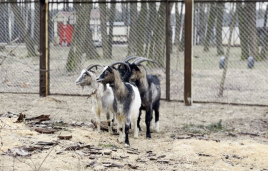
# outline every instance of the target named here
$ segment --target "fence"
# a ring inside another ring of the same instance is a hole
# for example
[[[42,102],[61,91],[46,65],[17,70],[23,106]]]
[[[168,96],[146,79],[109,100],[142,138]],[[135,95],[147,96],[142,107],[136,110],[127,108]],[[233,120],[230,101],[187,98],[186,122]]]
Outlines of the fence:
[[[248,2],[200,1],[194,1],[193,8],[191,7],[192,1],[134,1],[90,1],[76,2],[50,1],[46,4],[43,0],[39,2],[8,2],[0,3],[1,15],[0,21],[1,25],[0,68],[1,72],[0,79],[0,92],[25,93],[39,93],[44,96],[50,94],[81,95],[81,89],[75,86],[75,80],[79,76],[81,69],[95,63],[108,64],[117,60],[122,60],[129,55],[145,56],[156,60],[160,66],[151,64],[147,65],[148,73],[157,75],[161,78],[162,99],[182,100],[190,104],[192,100],[200,102],[212,102],[257,104],[268,105],[268,79],[266,74],[268,69],[267,54],[267,13],[266,2]],[[254,67],[249,70],[247,60],[250,55],[254,58]],[[225,56],[225,68],[220,69],[219,63],[221,56]],[[85,90],[85,94],[89,94],[91,90]],[[219,94],[222,89],[223,95]]]

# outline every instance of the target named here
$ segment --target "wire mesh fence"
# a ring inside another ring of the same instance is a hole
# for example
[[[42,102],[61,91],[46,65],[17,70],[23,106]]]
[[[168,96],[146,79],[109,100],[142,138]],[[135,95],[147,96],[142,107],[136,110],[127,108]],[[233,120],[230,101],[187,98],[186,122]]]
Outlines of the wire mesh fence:
[[[152,64],[148,65],[148,73],[159,75],[161,77],[162,97],[165,97],[165,23],[166,3],[101,3],[65,4],[51,4],[50,6],[50,70],[50,93],[53,94],[57,93],[62,94],[78,94],[82,91],[75,86],[75,81],[78,77],[82,69],[92,64],[98,64],[107,65],[115,61],[121,61],[128,56],[135,55],[155,59],[161,67]],[[91,91],[85,91],[86,95]]]
[[[155,74],[159,76],[161,81],[162,99],[166,99],[166,86],[170,84],[170,96],[172,100],[183,100],[184,90],[184,36],[185,32],[184,28],[185,6],[184,2],[168,2],[170,14],[170,25],[166,27],[167,2],[85,2],[81,3],[71,2],[58,2],[50,1],[49,6],[49,19],[48,23],[50,89],[50,94],[81,94],[81,89],[75,86],[75,81],[80,74],[81,70],[91,64],[100,64],[107,65],[115,61],[121,61],[128,56],[133,55],[147,57],[155,60],[160,65],[146,64],[149,74]],[[194,3],[193,38],[193,101],[266,104],[268,103],[267,70],[267,18],[267,3],[261,2],[246,2],[242,3],[216,2],[203,3],[199,1]],[[38,92],[39,67],[39,3],[5,3],[0,5],[1,11],[0,23],[2,28],[0,32],[1,37],[0,56],[1,63],[0,92]],[[170,32],[170,82],[166,82],[166,34],[167,28]],[[248,60],[255,60],[252,68],[248,66]],[[91,92],[85,90],[85,95]],[[101,73],[100,68],[96,74]],[[220,64],[220,60],[225,63]]]
[[[266,3],[258,3],[248,2],[246,3],[195,3],[194,31],[193,62],[193,76],[194,98],[197,101],[205,101],[235,103],[244,103],[267,104],[268,100],[268,85],[267,87],[268,78],[266,74],[268,70],[267,56],[266,51],[267,46],[265,42],[267,35],[267,12]],[[250,61],[254,58],[254,63]],[[254,57],[250,59],[249,57]]]
[[[38,50],[39,44],[39,3],[0,3],[0,71],[0,92],[14,92],[35,93],[39,93],[39,54]]]

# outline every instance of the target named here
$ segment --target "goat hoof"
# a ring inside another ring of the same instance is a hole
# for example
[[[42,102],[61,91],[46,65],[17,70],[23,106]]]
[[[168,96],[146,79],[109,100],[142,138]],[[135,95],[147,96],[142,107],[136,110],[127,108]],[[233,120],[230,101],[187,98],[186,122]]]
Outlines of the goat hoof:
[[[151,139],[151,135],[147,135],[146,137],[147,139]]]
[[[125,142],[125,147],[129,147],[131,145],[126,143]]]

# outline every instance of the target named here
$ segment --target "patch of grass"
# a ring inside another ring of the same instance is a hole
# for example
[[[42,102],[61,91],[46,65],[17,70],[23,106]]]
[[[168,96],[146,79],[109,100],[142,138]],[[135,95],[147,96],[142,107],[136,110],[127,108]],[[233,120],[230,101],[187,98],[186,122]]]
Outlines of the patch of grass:
[[[171,138],[175,138],[175,134],[171,134],[170,137]]]
[[[99,147],[112,148],[119,149],[119,147],[115,145],[111,144],[105,144],[99,143],[98,145]]]
[[[214,133],[219,132],[223,131],[222,132],[227,130],[222,124],[222,120],[219,120],[219,122],[208,124],[210,125],[206,125],[200,124],[196,125],[191,123],[189,124],[184,124],[182,128],[181,128],[184,132],[188,133],[201,134],[208,134],[213,132]]]
[[[222,123],[222,120],[218,120],[220,121],[216,123],[212,123],[207,126],[206,125],[206,129],[212,132],[217,132],[224,131],[227,130],[223,127]]]

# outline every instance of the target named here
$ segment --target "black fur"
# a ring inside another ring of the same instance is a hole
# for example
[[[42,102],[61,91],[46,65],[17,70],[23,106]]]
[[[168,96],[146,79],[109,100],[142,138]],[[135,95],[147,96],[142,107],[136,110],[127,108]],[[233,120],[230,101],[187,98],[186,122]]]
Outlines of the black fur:
[[[155,113],[155,122],[158,122],[159,120],[159,115],[160,99],[161,95],[160,82],[159,78],[155,75],[148,75],[146,76],[148,83],[148,89],[150,90],[143,90],[143,89],[140,85],[140,83],[138,79],[135,83],[135,85],[138,87],[140,94],[142,102],[142,106],[141,106],[137,124],[140,131],[141,131],[140,122],[141,111],[144,110],[146,111],[145,121],[146,123],[146,136],[147,138],[151,138],[150,129],[150,123],[153,117],[153,109]],[[132,70],[134,69],[138,71],[139,71],[139,68],[134,64],[129,64],[131,71],[129,71],[126,69],[118,67],[118,70],[120,74],[123,81],[125,82],[129,82],[132,74]],[[157,94],[159,95],[154,99],[152,99],[153,92],[152,87],[153,84],[159,88]]]
[[[130,83],[123,83],[125,88],[127,89],[126,94],[121,95],[116,93],[117,90],[114,85],[114,80],[104,80],[106,76],[106,71],[107,71],[113,74],[114,71],[116,71],[111,69],[113,68],[108,67],[99,77],[97,80],[102,80],[103,83],[109,83],[114,93],[115,100],[113,106],[115,112],[117,113],[118,111],[118,106],[120,103],[123,107],[123,114],[124,114],[126,119],[125,130],[125,144],[126,144],[130,145],[128,136],[131,123],[129,115],[130,115],[130,108],[133,101],[135,97],[135,94],[133,89]],[[122,131],[122,129],[119,130]],[[121,79],[120,81],[122,81]]]

